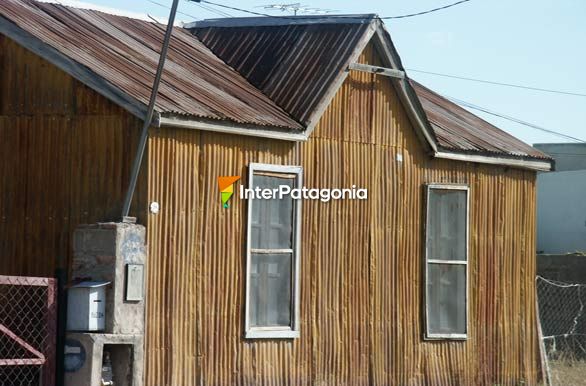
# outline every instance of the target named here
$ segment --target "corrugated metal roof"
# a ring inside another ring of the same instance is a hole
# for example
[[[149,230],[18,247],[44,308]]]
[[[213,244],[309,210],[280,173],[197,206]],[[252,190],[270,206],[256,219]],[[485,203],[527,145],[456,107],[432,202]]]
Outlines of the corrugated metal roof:
[[[317,17],[257,18],[237,18],[196,22],[191,29],[195,37],[185,29],[175,28],[157,103],[157,112],[292,130],[301,132],[308,126],[341,73],[345,71],[357,48],[364,40],[367,31],[377,21],[374,14],[340,18]],[[0,15],[40,41],[87,68],[101,81],[113,86],[143,105],[148,103],[164,32],[164,26],[146,21],[30,0],[1,0]],[[456,152],[511,156],[525,158],[551,159],[544,154],[412,80],[407,85],[407,90],[417,95],[429,122],[439,148]]]
[[[228,20],[220,22],[206,21],[192,29],[196,36],[218,56],[245,77],[254,85],[303,124],[308,125],[312,115],[339,74],[347,68],[349,60],[368,27],[373,15],[366,15],[365,18],[349,19],[333,23],[315,23],[320,19],[304,18],[305,24],[294,18],[241,18],[241,22]]]
[[[165,30],[164,25],[89,10],[85,10],[53,4],[35,2],[31,0],[1,0],[0,5],[0,15],[31,35],[73,60],[89,68],[93,73],[144,105],[148,103]],[[247,124],[302,130],[303,126],[297,122],[286,112],[253,86],[242,76],[219,59],[206,47],[186,30],[175,28],[171,42],[157,102],[156,110],[161,113],[170,113],[208,119],[225,120]]]
[[[305,17],[269,18],[244,18],[205,20],[188,26],[204,44],[303,124],[307,124],[311,114],[336,76],[346,69],[348,60],[367,27],[375,19],[375,15],[356,15],[352,18]],[[445,150],[483,154],[548,159],[546,155],[455,104],[411,80],[410,85],[420,101],[440,148]]]
[[[409,80],[421,102],[428,119],[435,133],[439,146],[444,149],[467,152],[494,154],[501,154],[543,159],[552,159],[543,153],[459,106],[413,80]]]

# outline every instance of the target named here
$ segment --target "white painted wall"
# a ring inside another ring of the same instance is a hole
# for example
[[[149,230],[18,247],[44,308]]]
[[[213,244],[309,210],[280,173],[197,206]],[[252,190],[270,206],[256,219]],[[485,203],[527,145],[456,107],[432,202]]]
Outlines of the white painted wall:
[[[552,254],[561,254],[577,252],[586,252],[586,170],[579,170],[575,171],[569,171],[546,173],[539,173],[537,180],[537,253]]]

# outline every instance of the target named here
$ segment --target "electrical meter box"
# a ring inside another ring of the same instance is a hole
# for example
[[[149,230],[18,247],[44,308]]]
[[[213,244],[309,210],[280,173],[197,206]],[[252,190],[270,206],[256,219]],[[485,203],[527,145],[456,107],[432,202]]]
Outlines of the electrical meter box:
[[[106,302],[106,290],[107,286],[111,282],[99,281],[86,281],[74,285],[68,289],[67,328],[68,331],[103,331],[105,328]]]

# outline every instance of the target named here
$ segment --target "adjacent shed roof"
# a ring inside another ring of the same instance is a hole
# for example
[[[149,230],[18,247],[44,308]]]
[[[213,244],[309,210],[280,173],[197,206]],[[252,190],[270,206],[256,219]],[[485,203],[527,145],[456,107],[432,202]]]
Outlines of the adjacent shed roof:
[[[106,13],[26,0],[1,0],[0,8],[0,22],[3,26],[1,33],[15,26],[33,45],[39,41],[87,69],[86,77],[94,75],[105,88],[117,89],[129,97],[129,104],[134,102],[145,107],[148,103],[166,26],[152,22],[111,15]],[[171,42],[157,102],[156,109],[159,113],[169,113],[193,117],[296,130],[301,131],[304,127],[233,69],[228,66],[186,30],[175,28]]]
[[[415,81],[409,80],[421,102],[424,110],[437,138],[438,144],[442,149],[458,151],[494,154],[505,154],[523,157],[550,159],[547,155],[484,120]]]

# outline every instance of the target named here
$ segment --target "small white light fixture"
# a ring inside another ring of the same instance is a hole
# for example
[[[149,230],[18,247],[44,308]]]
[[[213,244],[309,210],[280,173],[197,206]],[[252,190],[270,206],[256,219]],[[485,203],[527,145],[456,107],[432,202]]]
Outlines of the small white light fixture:
[[[396,161],[399,162],[403,162],[403,155],[401,153],[397,153],[396,156]]]
[[[160,210],[160,204],[157,202],[151,202],[149,209],[152,214],[158,214]]]

